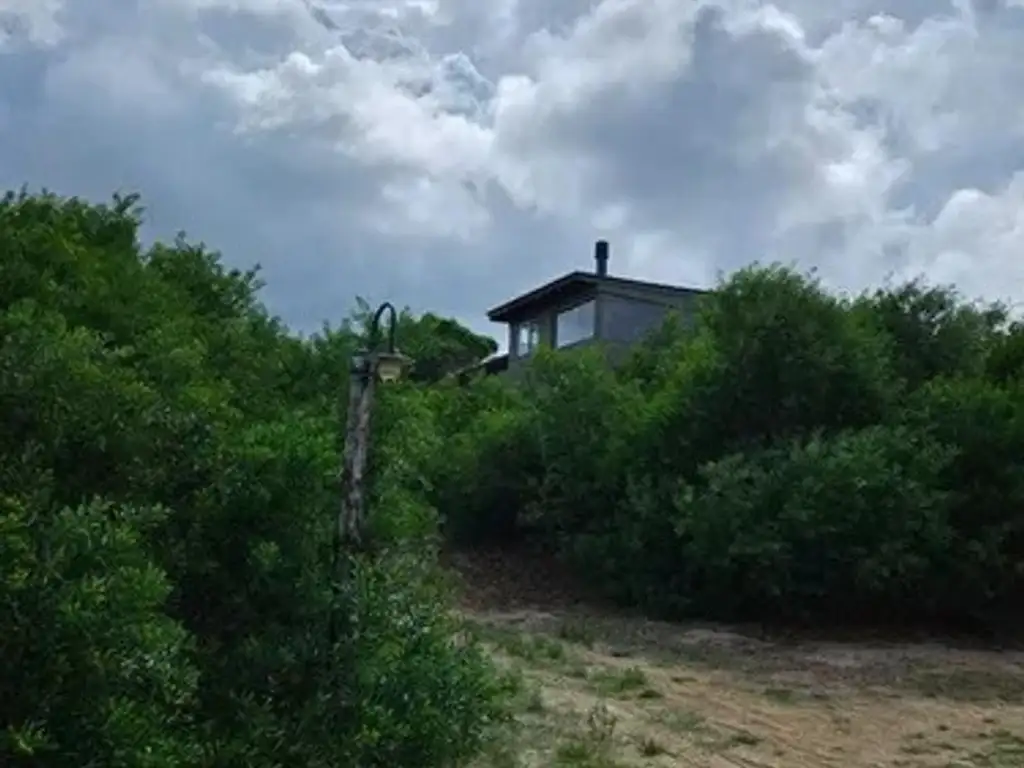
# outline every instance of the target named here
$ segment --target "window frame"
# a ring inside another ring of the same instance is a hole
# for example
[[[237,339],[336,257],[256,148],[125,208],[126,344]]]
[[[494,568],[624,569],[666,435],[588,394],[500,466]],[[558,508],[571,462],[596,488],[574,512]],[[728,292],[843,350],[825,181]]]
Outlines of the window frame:
[[[597,308],[598,296],[592,296],[562,308],[555,313],[554,324],[554,340],[556,348],[563,348],[595,339],[598,335],[598,315]],[[590,306],[590,326],[588,335],[578,337],[569,342],[563,342],[560,331],[563,316],[576,312],[588,305]]]
[[[536,351],[540,344],[540,330],[541,328],[539,320],[535,319],[527,320],[516,323],[514,329],[515,355],[518,358],[528,357]],[[524,331],[526,335],[526,345],[523,344],[524,338]]]

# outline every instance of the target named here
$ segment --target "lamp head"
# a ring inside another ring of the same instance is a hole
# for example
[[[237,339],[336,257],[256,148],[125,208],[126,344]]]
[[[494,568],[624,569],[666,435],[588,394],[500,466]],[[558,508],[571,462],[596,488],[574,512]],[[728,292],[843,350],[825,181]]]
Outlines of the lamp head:
[[[385,352],[377,353],[374,358],[376,374],[380,381],[386,383],[394,381],[400,378],[406,369],[412,363],[411,359],[396,350],[392,352]]]

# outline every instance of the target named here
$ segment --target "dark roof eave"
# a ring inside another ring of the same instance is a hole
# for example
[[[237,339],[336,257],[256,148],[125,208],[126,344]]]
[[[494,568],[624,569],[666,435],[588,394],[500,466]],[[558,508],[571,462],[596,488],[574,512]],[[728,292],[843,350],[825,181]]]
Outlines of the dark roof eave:
[[[539,308],[548,305],[551,299],[570,291],[598,285],[620,286],[642,288],[657,292],[663,295],[697,295],[709,293],[709,289],[691,288],[606,275],[576,271],[565,275],[517,297],[489,311],[487,315],[490,321],[512,323],[526,318]]]
[[[582,272],[576,270],[517,297],[491,310],[487,314],[488,319],[493,322],[514,322],[529,315],[531,311],[546,304],[552,297],[569,290],[576,290],[597,284],[601,278],[596,275]]]

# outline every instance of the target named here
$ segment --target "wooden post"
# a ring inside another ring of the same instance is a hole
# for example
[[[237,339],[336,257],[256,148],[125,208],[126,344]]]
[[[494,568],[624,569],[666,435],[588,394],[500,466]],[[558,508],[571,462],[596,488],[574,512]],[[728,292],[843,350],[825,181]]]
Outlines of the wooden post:
[[[392,304],[386,302],[379,307],[371,318],[368,336],[372,346],[377,340],[381,318],[385,312],[390,312],[387,353],[382,357],[376,352],[353,357],[351,363],[342,464],[340,471],[340,502],[334,538],[333,557],[333,603],[328,622],[329,648],[333,649],[338,639],[337,624],[342,607],[339,603],[343,586],[351,583],[353,560],[351,556],[366,551],[366,500],[364,483],[369,452],[371,417],[376,384],[382,360],[388,363],[390,372],[399,375],[402,360],[395,346],[397,314]],[[393,370],[397,361],[399,370]]]
[[[338,539],[342,548],[358,551],[365,542],[365,504],[364,481],[369,448],[371,414],[375,390],[376,378],[373,374],[371,359],[365,359],[358,369],[354,367],[350,380],[341,480],[341,500],[338,521]]]
[[[339,476],[340,504],[334,537],[332,587],[335,603],[331,609],[328,625],[329,647],[333,648],[339,637],[338,623],[342,607],[338,602],[344,585],[350,582],[353,562],[350,556],[359,552],[365,544],[365,509],[364,480],[370,433],[370,419],[375,387],[375,380],[370,359],[365,358],[359,361],[353,360],[350,376],[343,454]]]

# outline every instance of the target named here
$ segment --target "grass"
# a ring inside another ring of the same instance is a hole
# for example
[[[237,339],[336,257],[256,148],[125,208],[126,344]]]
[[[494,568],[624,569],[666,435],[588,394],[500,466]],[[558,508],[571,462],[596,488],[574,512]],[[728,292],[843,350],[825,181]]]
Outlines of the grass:
[[[650,687],[647,675],[641,668],[634,666],[621,669],[603,669],[587,676],[593,688],[605,696],[618,697],[624,697],[632,695],[638,695],[648,698],[658,698],[657,693]]]
[[[467,579],[463,616],[500,665],[520,681],[513,722],[494,734],[490,748],[472,768],[646,768],[752,766],[875,768],[1024,768],[1024,652],[953,648],[936,639],[926,645],[892,641],[785,637],[777,641],[760,629],[687,626],[646,620],[584,606],[561,588],[548,592],[558,573],[543,571],[543,561],[489,558],[474,570],[473,562],[459,563],[477,580]],[[533,574],[536,588],[524,589],[524,574]]]
[[[725,639],[713,648],[680,647],[678,628],[656,649],[648,628],[622,627],[574,617],[535,622],[475,621],[472,629],[497,660],[521,679],[514,725],[501,733],[474,768],[632,768],[681,765],[758,764],[811,768],[834,764],[858,768],[876,765],[960,768],[1006,768],[1024,765],[1024,703],[1003,658],[996,653],[943,651],[932,647],[891,654],[854,646],[780,648]],[[632,647],[622,639],[627,636],[640,638]]]
[[[1024,765],[1024,732],[1016,733],[1001,729],[989,734],[984,735],[985,747],[977,751],[972,756],[974,766],[992,768],[1018,768]]]

